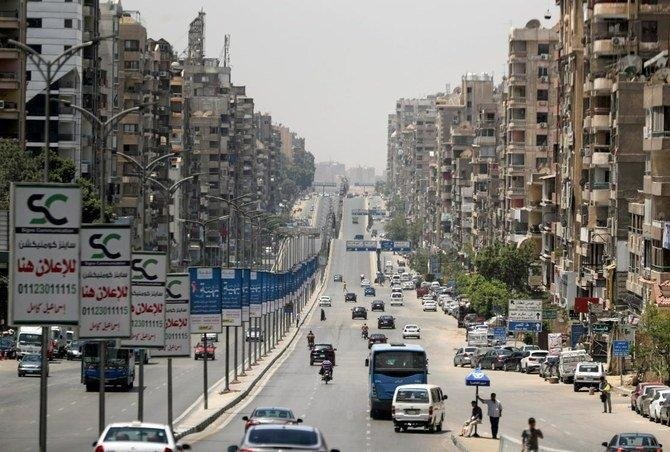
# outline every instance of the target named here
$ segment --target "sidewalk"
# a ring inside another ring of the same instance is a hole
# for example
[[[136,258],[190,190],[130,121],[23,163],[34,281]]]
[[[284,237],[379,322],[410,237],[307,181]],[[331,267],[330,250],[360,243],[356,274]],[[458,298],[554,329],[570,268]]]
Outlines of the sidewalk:
[[[494,440],[489,436],[481,436],[477,438],[471,437],[461,437],[452,433],[451,435],[451,439],[455,447],[459,450],[465,452],[498,452],[500,447],[499,440]]]

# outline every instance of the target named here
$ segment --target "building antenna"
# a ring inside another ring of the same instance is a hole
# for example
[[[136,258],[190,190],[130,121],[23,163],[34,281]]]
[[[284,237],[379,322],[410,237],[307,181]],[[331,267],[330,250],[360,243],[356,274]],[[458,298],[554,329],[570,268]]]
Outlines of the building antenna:
[[[223,66],[226,67],[230,67],[230,34],[226,34],[224,37],[223,59]]]

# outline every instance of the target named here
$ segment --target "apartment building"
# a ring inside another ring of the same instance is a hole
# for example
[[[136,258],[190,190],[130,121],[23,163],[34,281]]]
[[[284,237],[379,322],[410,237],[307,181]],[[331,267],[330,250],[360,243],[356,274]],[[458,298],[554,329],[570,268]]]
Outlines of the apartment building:
[[[0,138],[16,140],[22,147],[25,141],[25,121],[26,55],[8,43],[9,38],[26,44],[26,2],[22,0],[0,0]]]
[[[451,240],[460,251],[466,252],[462,244],[471,243],[472,223],[472,216],[474,208],[472,175],[473,145],[476,135],[475,129],[469,122],[465,121],[457,126],[452,127],[451,138],[452,172],[453,176],[452,191],[452,204],[451,211],[453,222]]]
[[[83,64],[81,52],[70,58],[52,78],[50,89],[51,97],[49,119],[49,149],[56,151],[63,157],[73,161],[78,172],[82,170],[81,139],[81,115],[71,108],[63,106],[58,100],[66,100],[80,106],[82,94],[82,75]],[[51,60],[70,48],[82,43],[83,6],[81,2],[73,2],[65,0],[51,0],[36,2],[27,2],[27,26],[26,43],[47,60]],[[45,108],[45,93],[46,81],[35,64],[28,59],[26,66],[26,146],[28,150],[38,152],[43,149],[47,140],[44,134]]]

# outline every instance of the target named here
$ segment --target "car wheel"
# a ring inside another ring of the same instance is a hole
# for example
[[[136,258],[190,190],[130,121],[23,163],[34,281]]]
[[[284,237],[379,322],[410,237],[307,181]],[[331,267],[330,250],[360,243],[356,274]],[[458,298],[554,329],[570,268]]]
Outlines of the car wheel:
[[[492,370],[496,370],[495,367],[495,363],[493,362],[491,362],[490,369]]]
[[[22,377],[25,375],[21,372],[18,372],[18,377]]]
[[[517,364],[516,367],[516,369],[514,369],[518,372],[521,372],[521,368],[520,364]]]
[[[196,356],[198,355],[194,356],[194,360],[198,360],[198,356]]]
[[[453,362],[454,367],[457,367],[458,366],[455,360]]]
[[[573,386],[573,390],[574,392],[578,392],[580,388],[577,384],[574,384]]]
[[[443,428],[443,422],[444,418],[442,416],[442,418],[439,423],[438,425],[437,423],[436,430],[438,432],[442,432]]]
[[[394,429],[395,432],[398,433],[402,430],[401,429],[399,426],[395,426]]]

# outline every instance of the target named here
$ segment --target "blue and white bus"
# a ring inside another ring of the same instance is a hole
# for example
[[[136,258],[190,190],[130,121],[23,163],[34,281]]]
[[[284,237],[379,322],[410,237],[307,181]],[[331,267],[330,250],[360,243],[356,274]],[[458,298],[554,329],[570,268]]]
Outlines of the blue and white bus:
[[[408,384],[426,384],[428,371],[426,354],[424,348],[418,345],[398,344],[374,344],[371,349],[369,357],[365,362],[369,369],[369,388],[370,416],[374,419],[382,413],[390,412],[393,395],[397,386]]]
[[[115,340],[107,340],[106,357],[105,382],[105,386],[120,386],[123,391],[130,391],[133,387],[135,375],[133,350],[117,348]],[[99,341],[86,341],[82,347],[81,380],[85,386],[87,391],[94,391],[99,389],[100,370],[99,347]]]

